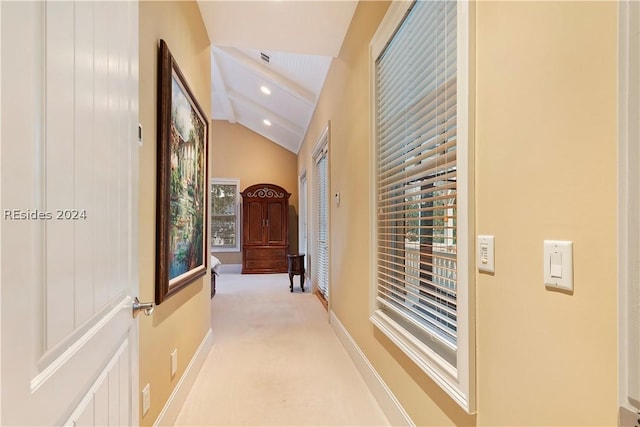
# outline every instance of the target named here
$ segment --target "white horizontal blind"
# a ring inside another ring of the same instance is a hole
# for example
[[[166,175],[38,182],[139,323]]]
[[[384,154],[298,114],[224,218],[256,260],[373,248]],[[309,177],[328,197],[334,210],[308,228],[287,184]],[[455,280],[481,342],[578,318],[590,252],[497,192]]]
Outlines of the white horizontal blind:
[[[434,347],[432,338],[436,338],[438,351],[454,365],[457,345],[457,255],[456,234],[457,146],[456,15],[456,1],[417,1],[375,63],[376,104],[377,250],[377,286],[376,299],[381,310],[409,330],[421,332],[415,335],[429,346]]]
[[[328,168],[327,153],[325,149],[317,158],[318,190],[317,192],[318,196],[317,204],[318,208],[318,257],[317,264],[318,278],[317,283],[318,289],[325,299],[328,300],[329,292],[328,279],[329,275],[328,232]]]

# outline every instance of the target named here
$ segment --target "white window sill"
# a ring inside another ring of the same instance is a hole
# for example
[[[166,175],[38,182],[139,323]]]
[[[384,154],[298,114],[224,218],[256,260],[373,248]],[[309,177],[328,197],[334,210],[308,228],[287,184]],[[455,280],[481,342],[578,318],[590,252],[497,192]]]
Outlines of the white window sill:
[[[419,367],[455,401],[459,405],[469,413],[471,413],[468,399],[462,391],[458,380],[457,369],[435,352],[415,337],[390,317],[380,310],[376,310],[370,317],[370,321],[393,342]]]

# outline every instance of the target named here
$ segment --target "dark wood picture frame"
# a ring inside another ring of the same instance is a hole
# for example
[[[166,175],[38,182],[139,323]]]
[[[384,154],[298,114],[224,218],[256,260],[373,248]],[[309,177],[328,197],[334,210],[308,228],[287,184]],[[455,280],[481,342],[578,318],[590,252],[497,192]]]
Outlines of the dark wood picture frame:
[[[201,276],[206,275],[209,255],[207,246],[208,200],[208,119],[189,87],[184,76],[164,40],[160,40],[158,78],[157,203],[156,210],[156,277],[155,300],[158,305]]]

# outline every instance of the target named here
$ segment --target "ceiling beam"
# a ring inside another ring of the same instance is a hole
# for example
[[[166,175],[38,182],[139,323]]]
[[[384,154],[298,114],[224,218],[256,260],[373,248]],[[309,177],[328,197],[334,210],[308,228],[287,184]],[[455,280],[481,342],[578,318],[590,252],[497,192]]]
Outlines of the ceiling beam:
[[[229,57],[235,60],[244,67],[250,71],[256,73],[266,76],[275,85],[299,99],[313,108],[316,102],[316,95],[298,84],[273,71],[267,66],[249,57],[236,48],[228,47],[212,46],[212,52]]]
[[[227,93],[225,81],[221,69],[218,64],[212,49],[211,56],[211,66],[212,88],[215,88],[222,102],[222,107],[226,115],[227,119],[230,123],[236,123],[236,116]]]
[[[242,105],[251,110],[259,113],[263,117],[271,118],[272,124],[276,124],[285,129],[299,136],[303,136],[305,132],[305,129],[301,127],[271,110],[268,110],[254,102],[250,99],[240,94],[233,92],[228,92],[227,94],[230,100],[231,100],[238,104]]]
[[[269,140],[272,142],[297,155],[299,150],[299,142],[290,140],[286,137],[283,141],[281,138],[277,138],[274,131],[271,129],[265,130],[263,126],[258,125],[252,122],[242,123],[241,117],[238,123]]]

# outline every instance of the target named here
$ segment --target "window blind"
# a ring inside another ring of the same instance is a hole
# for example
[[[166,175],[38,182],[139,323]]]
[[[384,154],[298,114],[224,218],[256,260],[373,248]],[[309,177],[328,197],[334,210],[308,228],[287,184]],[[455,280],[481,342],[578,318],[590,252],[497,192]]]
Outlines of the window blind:
[[[318,197],[317,203],[318,209],[318,237],[317,266],[318,278],[317,283],[318,289],[325,299],[328,300],[329,292],[329,273],[328,234],[328,168],[327,153],[324,149],[317,159],[318,189],[317,193]]]
[[[409,10],[402,23],[376,61],[375,66],[376,161],[377,191],[377,303],[383,312],[412,331],[420,331],[427,346],[436,338],[439,345],[454,358],[457,345],[457,320],[456,279],[457,263],[456,220],[457,216],[456,111],[457,86],[456,77],[456,1],[417,1]]]

